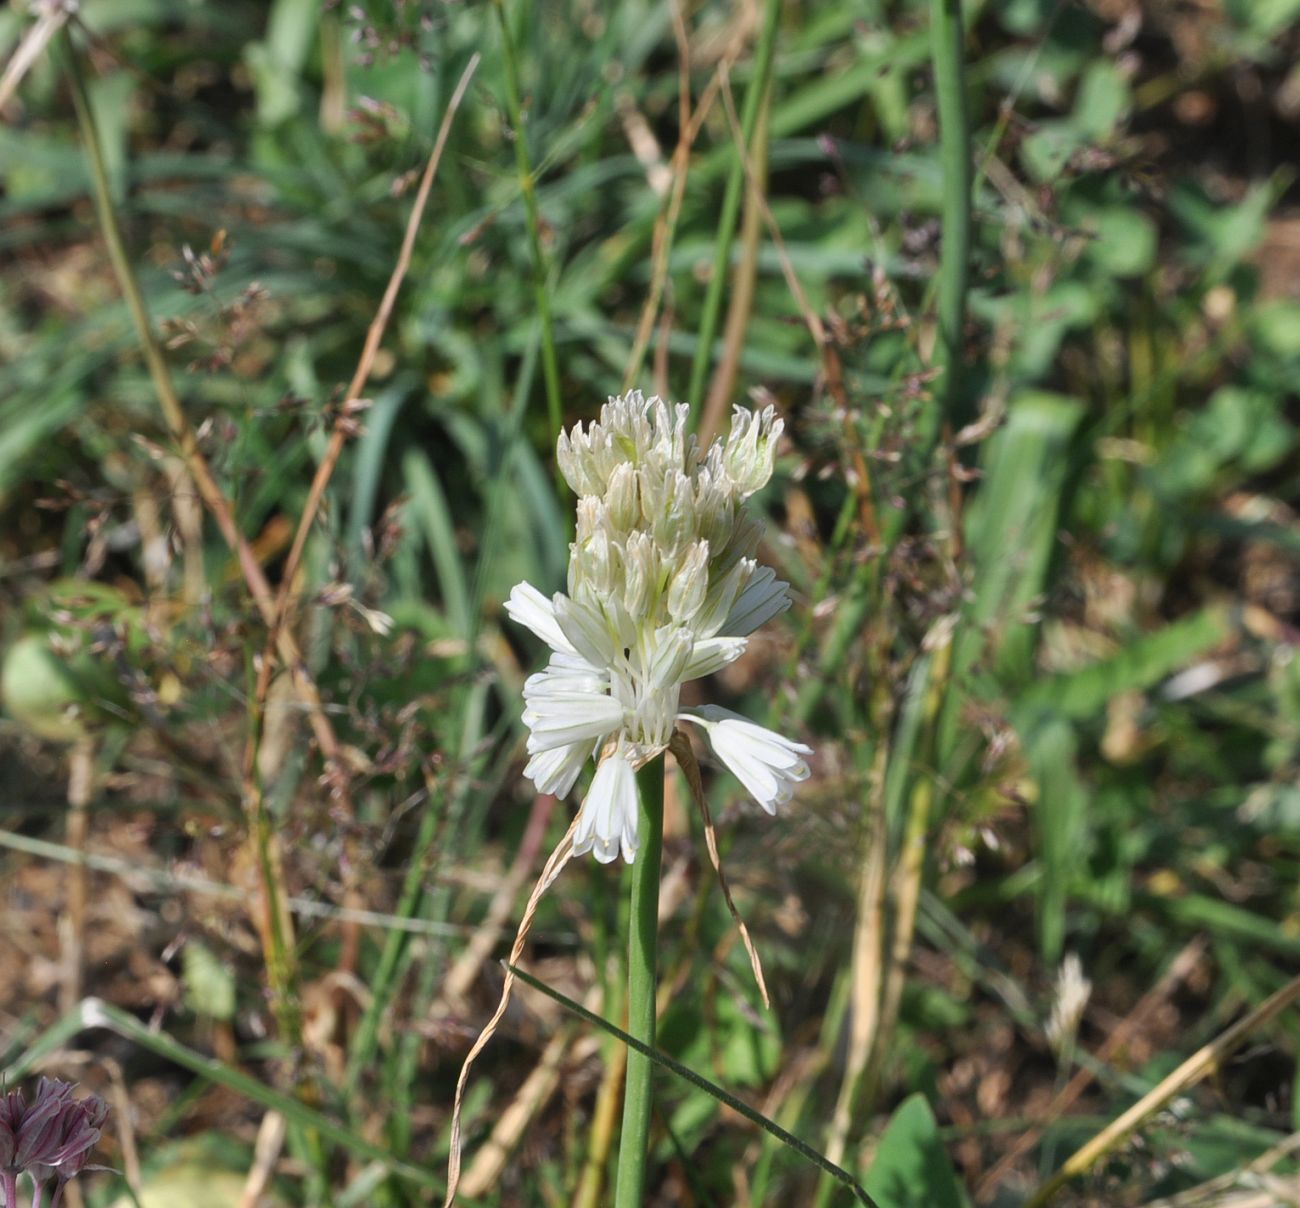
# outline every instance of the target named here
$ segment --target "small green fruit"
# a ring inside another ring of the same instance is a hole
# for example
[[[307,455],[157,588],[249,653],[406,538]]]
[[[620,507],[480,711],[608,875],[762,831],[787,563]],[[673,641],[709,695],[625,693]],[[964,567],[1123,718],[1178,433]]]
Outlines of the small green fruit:
[[[29,633],[16,641],[5,654],[0,684],[6,710],[14,720],[38,737],[58,742],[75,742],[88,736],[87,707],[91,702],[87,700],[84,685],[85,679],[75,671],[72,663],[86,659],[84,655],[76,656],[70,661],[52,650],[48,635]]]

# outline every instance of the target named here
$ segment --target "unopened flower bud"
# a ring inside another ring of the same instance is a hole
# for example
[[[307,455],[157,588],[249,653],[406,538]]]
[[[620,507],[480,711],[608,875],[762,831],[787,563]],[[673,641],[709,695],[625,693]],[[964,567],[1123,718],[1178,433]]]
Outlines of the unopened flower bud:
[[[630,463],[622,463],[611,473],[604,501],[609,523],[617,532],[627,534],[640,522],[641,514],[636,471]]]
[[[564,478],[572,490],[580,497],[592,495],[598,493],[598,485],[590,474],[586,452],[586,440],[580,425],[574,428],[572,435],[562,431],[558,439],[556,453],[558,465]]]
[[[680,680],[693,649],[694,639],[690,630],[685,628],[662,627],[655,633],[647,661],[646,681],[648,690],[652,692],[661,692],[669,689]]]
[[[709,547],[707,541],[698,541],[691,546],[674,577],[669,589],[667,603],[670,615],[679,622],[690,622],[699,611],[704,601],[708,586],[708,561]]]
[[[672,471],[660,480],[655,498],[652,533],[657,543],[669,558],[676,557],[682,546],[696,536],[696,518],[694,504],[694,494],[690,482],[681,471]]]
[[[783,421],[776,418],[774,408],[770,406],[756,414],[738,406],[733,413],[732,424],[723,454],[723,460],[727,473],[742,498],[752,494],[766,484],[772,475],[777,441],[783,429]]]
[[[644,617],[651,614],[651,605],[659,589],[659,565],[653,541],[645,532],[635,532],[628,539],[625,549],[625,582],[623,595],[625,609],[632,617]]]
[[[739,594],[755,570],[756,564],[753,559],[741,559],[724,575],[710,575],[710,585],[703,604],[694,619],[694,626],[697,632],[705,637],[710,637],[717,633],[728,616]]]

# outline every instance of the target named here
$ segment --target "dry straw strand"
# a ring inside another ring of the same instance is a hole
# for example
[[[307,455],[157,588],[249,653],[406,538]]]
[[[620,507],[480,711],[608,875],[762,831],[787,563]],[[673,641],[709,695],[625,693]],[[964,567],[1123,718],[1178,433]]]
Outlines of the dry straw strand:
[[[703,789],[699,767],[688,738],[678,729],[670,740],[669,749],[685,774],[702,817],[707,849],[730,913],[737,926],[750,961],[753,972],[765,1006],[770,1009],[770,1000],[760,959],[749,932],[735,905],[721,861],[716,838],[716,831]]]
[[[531,893],[512,945],[500,999],[497,1007],[466,1056],[459,1075],[454,1096],[447,1180],[447,1190],[443,1208],[449,1208],[454,1202],[460,1179],[462,1150],[461,1115],[464,1094],[473,1063],[495,1033],[508,1007],[516,977],[512,968],[518,964],[540,901],[573,855],[573,840],[578,821],[575,817],[565,834],[552,852]]]

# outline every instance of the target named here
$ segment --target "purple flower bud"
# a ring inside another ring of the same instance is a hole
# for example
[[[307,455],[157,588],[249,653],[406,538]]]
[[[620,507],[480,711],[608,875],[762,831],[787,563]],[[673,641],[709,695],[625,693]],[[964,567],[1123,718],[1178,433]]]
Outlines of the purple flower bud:
[[[54,1177],[62,1184],[81,1173],[101,1135],[108,1108],[102,1100],[93,1095],[77,1100],[72,1099],[74,1084],[41,1079],[29,1118],[40,1113],[40,1123],[33,1140],[33,1148],[24,1165],[31,1177],[39,1184]],[[27,1123],[24,1121],[24,1137],[26,1141]]]
[[[0,1094],[0,1186],[4,1187],[7,1200],[11,1199],[17,1176],[25,1171],[39,1187],[53,1178],[60,1186],[82,1172],[100,1135],[109,1108],[96,1095],[74,1100],[75,1084],[42,1077],[30,1106],[19,1091]]]
[[[19,1092],[0,1093],[0,1170],[9,1169],[13,1164],[17,1149],[19,1133],[25,1108],[22,1096]]]

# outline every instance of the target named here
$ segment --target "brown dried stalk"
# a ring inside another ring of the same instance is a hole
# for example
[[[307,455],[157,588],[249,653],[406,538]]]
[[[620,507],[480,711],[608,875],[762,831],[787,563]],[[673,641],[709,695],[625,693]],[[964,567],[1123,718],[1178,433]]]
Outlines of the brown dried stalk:
[[[369,328],[360,359],[341,405],[327,449],[314,478],[285,565],[282,581],[276,599],[271,642],[286,623],[293,583],[309,534],[327,487],[349,436],[355,432],[354,408],[365,388],[402,284],[409,267],[418,230],[452,125],[480,60],[476,52],[467,64],[450,99],[413,203],[396,263],[379,306]]]
[[[1123,1050],[1157,1009],[1190,974],[1204,954],[1206,945],[1203,937],[1195,937],[1181,951],[1158,981],[1109,1035],[1094,1055],[1098,1063],[1106,1063]],[[1055,1096],[1042,1113],[1038,1123],[1016,1138],[1015,1143],[977,1183],[974,1194],[977,1203],[989,1199],[1012,1168],[1037,1142],[1046,1128],[1072,1106],[1097,1077],[1094,1068],[1081,1068]]]
[[[688,36],[679,4],[673,3],[670,7],[679,55],[679,139],[672,158],[672,187],[668,203],[657,218],[652,237],[650,289],[641,313],[623,382],[624,392],[633,387],[641,371],[668,278],[668,257],[682,206],[689,167],[691,149],[721,87],[722,74],[716,72],[693,113],[690,95],[690,52]],[[666,332],[658,347],[661,353],[667,349]],[[739,42],[729,53],[734,56],[739,54],[740,46]]]
[[[508,1007],[516,978],[514,968],[519,961],[541,899],[573,855],[573,839],[579,821],[576,815],[564,836],[552,852],[531,893],[512,945],[498,1006],[466,1056],[459,1075],[454,1096],[447,1179],[448,1184],[443,1208],[449,1208],[454,1202],[460,1179],[462,1154],[461,1115],[464,1094],[473,1063],[495,1033]]]
[[[719,67],[723,78],[722,99],[746,176],[750,196],[765,220],[787,285],[818,352],[827,388],[844,417],[846,446],[851,458],[858,500],[860,521],[871,546],[880,544],[880,529],[872,494],[870,472],[852,421],[852,410],[843,378],[842,364],[820,316],[811,306],[794,270],[778,225],[767,201],[761,182],[761,174],[752,161],[742,135],[725,65]]]
[[[59,0],[47,0],[40,8],[40,14],[36,22],[29,28],[11,57],[0,80],[0,112],[5,107],[22,80],[40,56],[50,41],[66,23],[73,10],[72,6]]]
[[[1069,1180],[1084,1173],[1098,1160],[1113,1149],[1174,1097],[1191,1087],[1219,1067],[1223,1060],[1254,1032],[1300,1000],[1300,976],[1289,982],[1241,1019],[1191,1056],[1149,1092],[1076,1151],[1038,1190],[1026,1204],[1026,1208],[1043,1208]]]
[[[702,816],[707,849],[730,913],[737,927],[750,960],[751,966],[765,1006],[770,1009],[770,1000],[759,956],[748,931],[736,908],[721,862],[716,839],[716,831],[703,789],[699,766],[688,738],[681,730],[676,730],[669,744],[669,750],[682,768]]]
[[[314,478],[287,557],[280,586],[270,607],[267,644],[260,663],[250,710],[252,723],[244,761],[246,810],[252,826],[262,810],[262,787],[257,771],[257,750],[261,742],[277,649],[283,654],[286,639],[293,645],[289,616],[294,586],[305,545],[325,491],[350,434],[356,430],[355,414],[411,259],[417,233],[451,127],[481,57],[475,53],[464,69],[447,107],[409,215],[396,264],[368,332],[361,356],[343,401],[328,446]],[[354,910],[363,904],[356,884],[363,866],[349,834],[344,840],[344,907]],[[354,813],[348,788],[349,768],[340,758],[336,743],[334,757],[329,759],[330,789],[348,818]],[[345,925],[339,968],[355,969],[360,935],[355,924]]]

